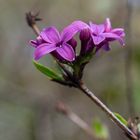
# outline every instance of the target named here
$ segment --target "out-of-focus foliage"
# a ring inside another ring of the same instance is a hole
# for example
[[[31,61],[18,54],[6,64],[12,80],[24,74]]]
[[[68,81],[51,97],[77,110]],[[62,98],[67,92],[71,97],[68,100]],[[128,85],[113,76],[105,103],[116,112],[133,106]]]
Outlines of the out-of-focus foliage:
[[[109,139],[109,135],[108,128],[102,123],[104,122],[102,122],[98,119],[94,119],[93,123],[92,124],[93,131],[97,138],[102,139],[104,140]]]

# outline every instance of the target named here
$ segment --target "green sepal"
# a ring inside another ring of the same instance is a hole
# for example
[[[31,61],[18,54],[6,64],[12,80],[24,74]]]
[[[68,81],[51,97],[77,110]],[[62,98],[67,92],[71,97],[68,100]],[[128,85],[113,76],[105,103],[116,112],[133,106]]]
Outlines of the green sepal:
[[[92,53],[87,53],[89,54],[84,54],[86,55],[82,56],[77,57],[77,59],[74,63],[72,67],[73,67],[74,72],[74,76],[78,79],[80,80],[82,78],[84,69],[87,63],[89,63],[89,62],[91,59],[93,55]]]

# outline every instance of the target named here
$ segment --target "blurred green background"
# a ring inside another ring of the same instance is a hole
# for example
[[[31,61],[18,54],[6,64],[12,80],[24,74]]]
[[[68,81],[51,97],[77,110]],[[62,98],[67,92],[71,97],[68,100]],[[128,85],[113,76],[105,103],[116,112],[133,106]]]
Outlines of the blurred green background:
[[[54,25],[61,29],[75,20],[80,19],[86,22],[91,21],[98,23],[103,23],[106,17],[110,18],[114,27],[125,27],[127,10],[127,0],[46,0],[0,0],[0,79],[0,140],[78,140],[91,139],[87,134],[67,118],[56,111],[55,106],[57,101],[61,100],[71,107],[72,110],[88,123],[91,124],[95,117],[100,118],[102,122],[106,124],[109,129],[110,139],[122,140],[126,139],[121,130],[112,123],[102,111],[83,94],[79,91],[75,89],[62,86],[55,83],[51,82],[35,68],[32,62],[33,48],[29,46],[29,40],[35,38],[33,31],[27,26],[25,19],[25,13],[31,10],[35,12],[40,11],[40,15],[43,19],[43,21],[38,23],[40,29],[46,26]],[[97,96],[101,98],[103,102],[107,104],[114,112],[118,112],[127,119],[130,117],[126,92],[125,67],[125,52],[127,51],[127,47],[121,48],[117,42],[112,44],[112,50],[109,52],[102,52],[94,58],[87,67],[85,71],[84,79],[89,88],[95,92]],[[136,115],[140,114],[140,69],[140,39],[139,41],[140,33],[140,0],[131,0],[130,3],[133,6],[131,22],[131,35],[133,55],[132,60],[132,70],[133,92],[134,106],[136,111]],[[40,60],[46,65],[51,67],[54,62],[50,56],[48,56]]]

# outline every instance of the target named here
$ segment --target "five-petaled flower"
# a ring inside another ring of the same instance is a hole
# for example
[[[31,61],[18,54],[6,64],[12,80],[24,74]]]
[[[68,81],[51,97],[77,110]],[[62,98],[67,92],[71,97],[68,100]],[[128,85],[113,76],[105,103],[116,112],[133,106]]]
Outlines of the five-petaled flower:
[[[31,40],[31,45],[35,47],[36,48],[35,51],[34,56],[35,60],[37,60],[41,58],[43,56],[49,53],[55,53],[55,56],[60,56],[65,60],[70,61],[74,61],[75,59],[75,53],[74,49],[72,45],[69,41],[73,38],[76,33],[82,30],[87,27],[87,24],[83,22],[79,21],[76,21],[74,22],[65,28],[64,29],[60,34],[56,28],[52,26],[44,29],[37,38],[36,40]]]

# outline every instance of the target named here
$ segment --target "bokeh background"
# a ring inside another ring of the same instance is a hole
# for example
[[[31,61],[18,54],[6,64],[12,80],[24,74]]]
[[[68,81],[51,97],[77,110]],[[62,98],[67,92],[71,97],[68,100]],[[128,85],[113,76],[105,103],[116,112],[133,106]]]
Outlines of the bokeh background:
[[[99,118],[108,128],[110,136],[110,139],[122,140],[127,139],[122,133],[108,118],[102,111],[83,94],[76,89],[62,86],[55,83],[51,82],[35,68],[32,62],[32,58],[34,49],[28,45],[29,40],[35,38],[33,31],[27,26],[25,19],[25,13],[31,10],[35,12],[40,11],[40,15],[43,19],[43,21],[38,23],[40,29],[46,26],[54,25],[61,29],[75,20],[80,19],[86,22],[91,21],[98,23],[102,23],[106,17],[110,18],[114,27],[123,27],[130,31],[130,38],[125,40],[131,41],[131,46],[133,53],[131,64],[131,71],[132,77],[131,79],[133,86],[131,87],[133,92],[133,104],[137,116],[140,116],[140,44],[140,0],[132,0],[128,2],[132,6],[131,17],[129,21],[127,1],[125,0],[46,0],[0,0],[0,140],[78,140],[91,139],[87,134],[65,116],[64,116],[56,111],[55,106],[58,100],[64,101],[72,110],[90,125],[91,125],[95,118]],[[102,52],[94,58],[87,67],[85,71],[84,79],[89,88],[95,92],[97,96],[115,112],[117,112],[127,119],[130,117],[129,104],[126,91],[126,66],[126,52],[128,51],[127,46],[123,48],[117,43],[112,43],[112,50],[109,52]],[[41,62],[50,67],[55,64],[50,56],[42,58]],[[131,23],[131,29],[127,29],[127,22]]]

